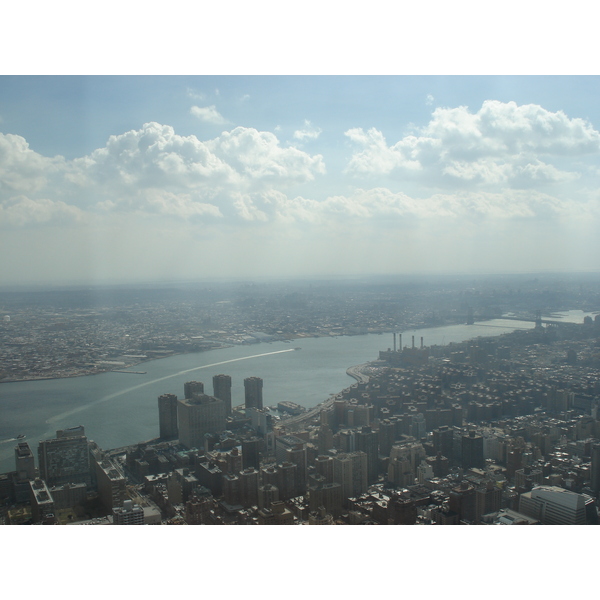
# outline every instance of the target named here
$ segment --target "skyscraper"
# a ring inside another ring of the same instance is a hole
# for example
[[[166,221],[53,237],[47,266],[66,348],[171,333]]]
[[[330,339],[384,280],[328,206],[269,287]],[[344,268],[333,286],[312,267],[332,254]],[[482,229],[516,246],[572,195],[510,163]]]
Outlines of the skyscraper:
[[[462,436],[462,466],[464,469],[475,468],[481,469],[485,467],[485,463],[483,451],[483,437],[480,435],[476,435],[475,431],[470,431],[468,435]]]
[[[244,379],[245,397],[245,408],[254,408],[263,409],[263,396],[262,392],[263,386],[263,380],[258,377],[251,377]]]
[[[258,469],[260,468],[260,445],[261,441],[258,437],[253,437],[248,439],[242,440],[242,454],[243,468],[245,469],[251,467]]]
[[[341,454],[334,457],[334,482],[341,485],[343,502],[346,506],[348,498],[358,496],[366,491],[368,485],[367,474],[367,454],[361,451]]]
[[[15,464],[17,475],[20,479],[35,479],[35,462],[33,454],[28,443],[21,441],[15,448]]]
[[[40,476],[46,482],[48,486],[61,485],[65,483],[84,483],[89,486],[91,481],[88,442],[82,426],[59,430],[55,439],[44,440],[39,442],[38,451],[38,456]]]
[[[367,472],[368,482],[371,483],[377,481],[379,470],[378,443],[378,436],[377,432],[372,430],[371,427],[366,426],[356,433],[356,450],[357,450],[367,453]]]
[[[195,397],[178,400],[178,419],[179,441],[188,448],[204,448],[204,434],[209,433],[218,433],[226,429],[226,414],[225,403],[220,399],[203,394],[199,394]]]
[[[173,394],[164,394],[158,397],[159,419],[159,431],[160,437],[166,440],[174,439],[178,439],[177,410],[177,396]]]
[[[226,411],[226,416],[230,416],[232,407],[231,402],[231,391],[232,381],[230,376],[222,374],[213,376],[213,395],[221,400],[225,403]]]
[[[204,393],[204,385],[202,382],[194,381],[191,381],[184,383],[184,396],[186,399],[190,399],[197,395]]]

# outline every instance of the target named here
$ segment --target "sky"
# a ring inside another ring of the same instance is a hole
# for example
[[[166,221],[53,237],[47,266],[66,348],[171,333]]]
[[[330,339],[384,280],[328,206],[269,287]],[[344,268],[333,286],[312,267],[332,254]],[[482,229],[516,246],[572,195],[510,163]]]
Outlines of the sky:
[[[226,278],[319,277],[415,273],[495,273],[598,270],[600,215],[600,107],[597,101],[600,84],[598,76],[174,76],[7,76],[0,78],[0,280],[5,284],[92,283]]]

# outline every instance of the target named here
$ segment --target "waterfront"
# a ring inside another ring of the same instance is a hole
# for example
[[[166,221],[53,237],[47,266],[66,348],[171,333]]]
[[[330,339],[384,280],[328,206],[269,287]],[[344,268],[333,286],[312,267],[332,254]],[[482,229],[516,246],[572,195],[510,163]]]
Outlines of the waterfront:
[[[379,351],[392,347],[392,335],[368,335],[295,339],[292,343],[277,342],[246,346],[238,346],[199,353],[179,355],[143,363],[144,374],[107,373],[76,378],[8,383],[0,385],[0,473],[14,469],[14,448],[17,434],[24,434],[33,451],[37,454],[37,441],[55,436],[56,430],[80,424],[85,426],[88,437],[107,449],[149,439],[158,436],[157,396],[164,393],[173,393],[182,398],[184,382],[191,380],[203,381],[207,392],[212,394],[212,376],[219,373],[231,374],[233,382],[232,392],[233,406],[243,404],[243,378],[255,375],[264,379],[264,405],[271,406],[282,400],[289,400],[310,409],[355,381],[345,373],[348,367],[377,359]],[[425,345],[444,345],[480,336],[494,336],[521,328],[533,328],[533,323],[498,319],[470,325],[457,325],[403,332],[403,345],[410,345],[413,334],[417,346],[423,336]],[[563,320],[581,322],[585,313],[570,310]]]

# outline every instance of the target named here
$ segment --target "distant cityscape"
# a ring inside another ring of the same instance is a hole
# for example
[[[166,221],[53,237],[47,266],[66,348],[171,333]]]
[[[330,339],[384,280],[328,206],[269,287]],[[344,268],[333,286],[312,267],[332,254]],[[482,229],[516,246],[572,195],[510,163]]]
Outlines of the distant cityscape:
[[[180,288],[1,292],[0,382],[12,382],[72,376],[127,369],[151,359],[238,344],[256,344],[318,336],[339,336],[382,333],[380,354],[363,365],[347,365],[354,382],[314,407],[304,407],[281,397],[274,406],[264,406],[262,389],[270,383],[257,375],[244,378],[244,404],[234,405],[231,376],[222,372],[208,381],[187,381],[180,394],[164,393],[155,400],[158,438],[107,450],[87,438],[85,424],[77,422],[46,440],[14,439],[15,469],[0,476],[0,524],[176,524],[187,525],[252,524],[391,525],[598,524],[600,481],[600,284],[596,277],[498,277],[493,278],[395,281],[309,282],[189,286]],[[411,329],[468,323],[501,317],[531,322],[532,328],[445,345],[428,345],[410,333]],[[578,323],[559,320],[557,312],[577,309],[589,313]]]

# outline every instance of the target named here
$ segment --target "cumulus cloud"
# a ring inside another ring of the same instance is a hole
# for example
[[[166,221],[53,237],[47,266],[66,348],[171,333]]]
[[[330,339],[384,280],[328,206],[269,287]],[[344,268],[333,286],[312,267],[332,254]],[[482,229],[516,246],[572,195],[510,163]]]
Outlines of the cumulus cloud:
[[[10,198],[6,200],[0,201],[0,226],[22,227],[28,225],[33,225],[51,222],[59,222],[64,223],[70,221],[77,221],[83,218],[84,213],[78,208],[61,201],[54,201],[46,198],[40,199],[32,199],[26,196],[21,195]]]
[[[242,175],[253,180],[277,181],[281,184],[301,183],[314,180],[316,174],[325,174],[325,167],[322,155],[312,156],[303,151],[293,147],[284,148],[280,146],[278,138],[270,132],[260,132],[252,128],[238,127],[229,132],[224,132],[217,138],[206,143],[211,151]]]
[[[466,107],[434,109],[430,122],[415,135],[406,136],[395,144],[389,145],[380,131],[372,129],[365,132],[362,128],[349,129],[345,134],[354,143],[363,148],[352,156],[346,171],[355,174],[392,175],[412,177],[420,181],[428,181],[436,185],[477,184],[501,184],[516,187],[526,187],[531,184],[564,182],[578,177],[578,173],[564,170],[552,163],[600,152],[600,133],[583,119],[567,117],[562,111],[552,112],[533,104],[520,106],[513,102],[504,103],[490,100],[483,103],[481,109],[474,114]]]
[[[0,133],[0,193],[30,193],[40,190],[47,185],[51,177],[61,174],[65,168],[65,161],[63,157],[59,156],[52,158],[45,157],[30,149],[26,140],[22,137],[17,135]]]
[[[215,105],[205,107],[193,106],[190,110],[190,114],[200,119],[201,121],[213,124],[227,124],[228,122],[217,110]]]
[[[263,194],[275,187],[283,189],[296,184],[310,182],[325,171],[322,155],[312,155],[293,147],[283,147],[274,134],[250,128],[238,127],[211,140],[201,141],[195,136],[180,136],[169,126],[151,122],[138,129],[111,136],[105,145],[86,156],[69,161],[61,157],[47,158],[32,151],[24,138],[11,135],[0,135],[0,201],[7,202],[3,213],[5,222],[9,215],[11,222],[44,222],[48,214],[68,213],[68,207],[102,212],[111,211],[145,212],[185,219],[234,217],[249,220],[265,219],[265,215],[255,208],[252,194]],[[38,202],[39,218],[34,216],[35,210],[31,202]],[[15,197],[21,198],[17,203],[8,200]]]
[[[429,93],[426,97],[425,103],[429,106],[433,104],[434,100],[434,97],[430,94]]]
[[[294,132],[293,138],[301,141],[309,140],[308,141],[317,139],[323,131],[320,128],[313,126],[309,120],[305,120],[303,128]]]

